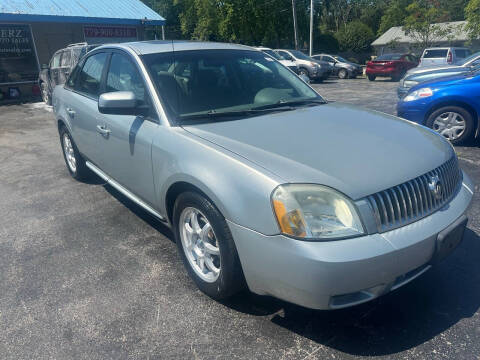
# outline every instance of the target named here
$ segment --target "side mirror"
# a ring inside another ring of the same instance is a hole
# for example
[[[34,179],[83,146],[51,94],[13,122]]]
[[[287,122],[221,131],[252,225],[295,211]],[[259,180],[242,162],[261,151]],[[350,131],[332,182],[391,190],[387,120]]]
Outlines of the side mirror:
[[[130,91],[120,91],[116,92],[110,92],[101,94],[99,98],[98,105],[98,109],[100,113],[106,114],[129,115],[146,115],[148,112],[148,107],[138,105],[138,102],[134,93]]]

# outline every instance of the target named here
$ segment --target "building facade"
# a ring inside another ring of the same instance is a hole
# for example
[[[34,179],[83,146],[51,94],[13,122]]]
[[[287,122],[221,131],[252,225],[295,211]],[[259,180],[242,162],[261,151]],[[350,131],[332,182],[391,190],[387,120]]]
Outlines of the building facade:
[[[166,22],[163,18],[139,0],[84,0],[80,1],[70,0],[55,1],[51,0],[38,0],[34,2],[26,0],[18,0],[13,2],[7,2],[0,5],[0,100],[13,99],[26,96],[39,94],[38,83],[38,76],[40,69],[48,64],[52,55],[58,50],[70,44],[84,42],[97,44],[141,40],[145,39],[145,26],[160,26]]]

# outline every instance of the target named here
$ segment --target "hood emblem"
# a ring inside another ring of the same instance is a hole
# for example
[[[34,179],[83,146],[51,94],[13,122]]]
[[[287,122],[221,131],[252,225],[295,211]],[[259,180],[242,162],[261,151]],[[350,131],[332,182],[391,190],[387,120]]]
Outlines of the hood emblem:
[[[438,176],[439,175],[435,175],[430,177],[430,180],[428,184],[428,187],[434,198],[438,200],[442,199],[443,195],[443,186]]]

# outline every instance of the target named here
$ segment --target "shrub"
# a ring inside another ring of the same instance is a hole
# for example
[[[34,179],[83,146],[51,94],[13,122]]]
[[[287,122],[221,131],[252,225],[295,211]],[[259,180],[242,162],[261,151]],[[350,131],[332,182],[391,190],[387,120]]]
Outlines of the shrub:
[[[369,51],[371,43],[374,41],[375,37],[373,32],[371,28],[365,24],[358,21],[354,21],[347,24],[337,32],[335,34],[335,38],[337,39],[341,51],[352,51],[357,53]]]

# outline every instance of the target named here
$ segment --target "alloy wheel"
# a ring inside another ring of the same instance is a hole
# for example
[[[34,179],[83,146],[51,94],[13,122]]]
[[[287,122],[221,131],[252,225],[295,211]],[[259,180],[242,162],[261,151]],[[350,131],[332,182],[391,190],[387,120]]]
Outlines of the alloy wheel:
[[[432,126],[435,131],[439,133],[450,141],[455,140],[461,137],[465,131],[466,127],[466,122],[462,115],[458,113],[454,112],[445,112],[436,117],[434,121]]]
[[[218,278],[221,270],[220,251],[216,236],[212,227],[206,216],[197,209],[192,207],[187,207],[181,213],[179,221],[179,231],[183,249],[190,266],[199,277],[206,282],[211,283],[215,282]]]
[[[75,173],[77,169],[77,162],[75,156],[73,145],[69,135],[66,132],[63,136],[63,147],[66,160],[69,167],[72,172]]]

